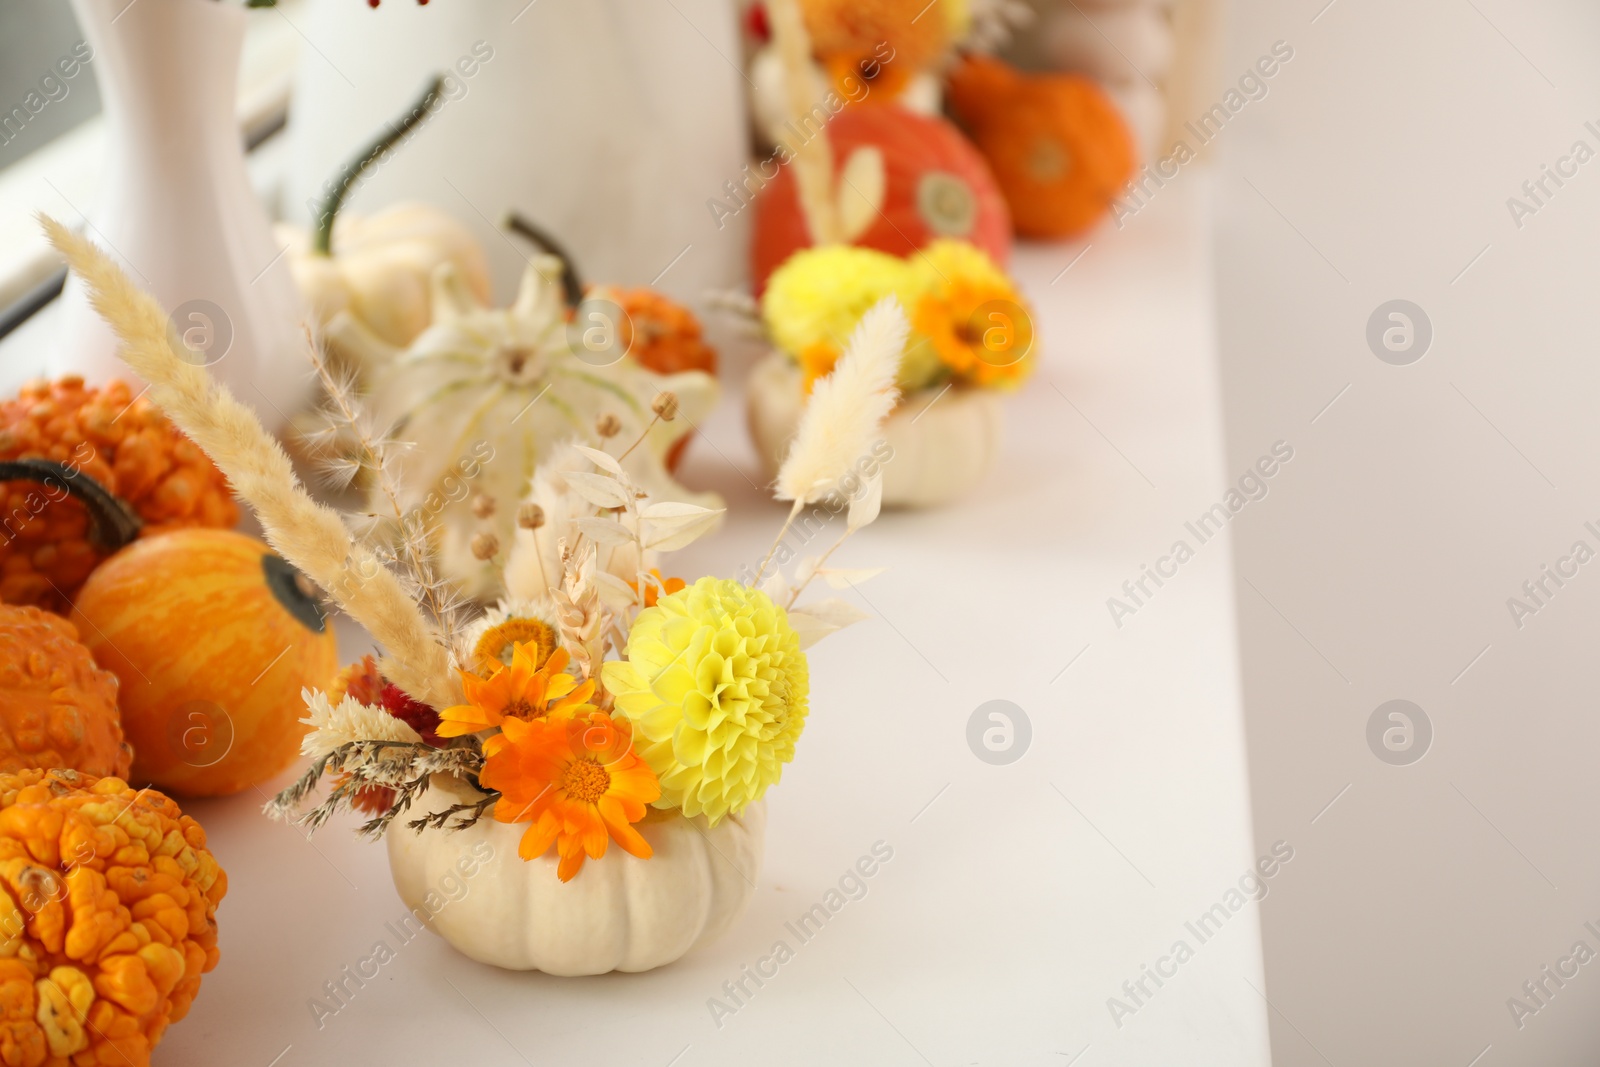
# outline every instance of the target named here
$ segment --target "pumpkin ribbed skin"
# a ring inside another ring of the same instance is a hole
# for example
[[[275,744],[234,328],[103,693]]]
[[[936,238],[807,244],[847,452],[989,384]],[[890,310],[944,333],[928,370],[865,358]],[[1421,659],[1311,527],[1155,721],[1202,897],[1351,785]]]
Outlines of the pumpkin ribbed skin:
[[[289,612],[269,584],[263,559],[276,557],[264,543],[233,531],[189,530],[137,541],[99,567],[80,592],[72,618],[98,662],[119,677],[122,723],[135,752],[132,779],[192,797],[232,794],[273,777],[295,761],[304,734],[302,688],[324,689],[338,669],[335,634],[329,624],[316,631]]]
[[[1115,103],[1093,80],[1074,74],[1024,74],[989,56],[970,55],[953,71],[949,80],[949,102],[952,112],[969,132],[992,169],[1006,199],[1019,235],[1044,238],[1068,237],[1089,228],[1104,215],[1113,199],[1133,174],[1137,158],[1133,138]]]
[[[144,535],[190,526],[232,527],[239,515],[222,474],[147,398],[136,399],[128,384],[116,381],[99,388],[86,387],[81,377],[67,376],[55,382],[37,381],[24,386],[16,397],[0,403],[0,460],[43,458],[81,470],[131,506],[145,523]],[[89,519],[83,504],[32,481],[0,482],[0,516],[5,536],[0,541],[0,602],[30,604],[61,613],[92,570],[106,555],[88,543]]]
[[[978,246],[1002,267],[1008,261],[1011,247],[1011,222],[1004,199],[982,156],[951,123],[894,105],[870,103],[845,107],[825,127],[833,151],[836,174],[848,166],[854,152],[875,146],[882,154],[885,183],[884,201],[865,230],[851,238],[850,243],[904,257],[941,236],[959,239]],[[752,272],[758,294],[768,276],[790,255],[813,244],[798,198],[793,167],[785,166],[762,190],[756,201],[755,235],[752,247]]]
[[[883,505],[890,507],[932,507],[950,502],[976,488],[998,457],[1003,419],[1001,398],[993,389],[955,388],[933,404],[939,389],[930,388],[908,395],[883,423],[883,437],[893,454],[883,464]],[[767,478],[773,478],[796,432],[805,405],[801,370],[784,354],[776,351],[757,363],[748,377],[746,387],[747,421]]]
[[[29,768],[73,768],[89,775],[127,777],[133,753],[124,740],[117,705],[117,676],[97,667],[74,626],[63,618],[32,607],[0,606],[0,773],[12,773]]]
[[[161,793],[133,790],[120,778],[33,769],[0,776],[0,1063],[9,1067],[146,1067],[167,1026],[187,1015],[204,975],[218,962],[216,910],[227,889],[227,878],[207,848],[204,830]]]
[[[636,858],[613,844],[602,858],[589,860],[570,883],[558,880],[556,852],[526,862],[519,858],[516,848],[529,823],[498,823],[487,817],[466,830],[414,832],[398,824],[386,834],[392,877],[405,905],[434,913],[431,928],[469,958],[511,970],[538,970],[561,976],[643,971],[668,964],[724,933],[745,910],[761,867],[766,816],[763,801],[711,828],[673,812],[652,812],[636,827],[655,852],[650,860]],[[459,778],[440,775],[415,807],[416,817],[483,797]],[[467,884],[471,903],[442,907],[439,888],[451,874]]]

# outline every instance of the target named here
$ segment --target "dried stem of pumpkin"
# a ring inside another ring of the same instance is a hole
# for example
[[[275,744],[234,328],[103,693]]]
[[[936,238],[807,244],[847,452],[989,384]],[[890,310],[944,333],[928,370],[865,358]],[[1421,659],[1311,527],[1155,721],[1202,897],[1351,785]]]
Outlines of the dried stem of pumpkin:
[[[369,548],[354,539],[337,513],[313,501],[300,485],[287,455],[256,417],[202,367],[187,362],[172,346],[167,315],[153,298],[136,287],[127,276],[99,247],[43,214],[40,220],[52,244],[63,253],[88,288],[92,305],[122,341],[121,357],[149,386],[154,399],[168,415],[221,469],[238,495],[254,507],[270,545],[318,584],[388,651],[380,670],[412,696],[440,707],[457,703],[461,692],[447,649],[400,581]]]

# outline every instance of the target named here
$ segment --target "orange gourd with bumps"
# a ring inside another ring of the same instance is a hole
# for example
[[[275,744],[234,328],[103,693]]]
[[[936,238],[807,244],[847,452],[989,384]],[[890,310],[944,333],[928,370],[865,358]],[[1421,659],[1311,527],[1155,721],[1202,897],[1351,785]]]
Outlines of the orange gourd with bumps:
[[[131,779],[184,795],[211,796],[235,793],[272,778],[295,761],[304,732],[302,688],[324,689],[337,671],[336,640],[308,584],[298,571],[258,540],[232,531],[186,530],[135,541],[96,569],[77,597],[72,618],[99,663],[120,677],[122,725],[136,751]]]
[[[968,55],[950,75],[947,104],[988,161],[1003,192],[1019,235],[1044,238],[1066,238],[1089,228],[1104,215],[1116,194],[1133,175],[1136,159],[1133,139],[1116,105],[1094,81],[1077,75],[1024,73],[986,55]]]
[[[124,740],[117,706],[118,678],[97,666],[70,621],[34,607],[0,606],[0,773],[12,773],[29,768],[70,768],[90,775],[127,777],[132,753]]]
[[[29,604],[62,613],[92,568],[114,549],[88,536],[92,521],[81,501],[70,498],[64,487],[81,470],[122,500],[140,520],[140,532],[146,535],[188,526],[231,527],[239,516],[222,474],[191,441],[177,430],[150,400],[120,381],[93,388],[76,375],[53,381],[36,381],[23,386],[15,397],[0,402],[0,465],[11,471],[0,484],[0,599],[9,604]],[[54,463],[62,473],[52,481],[14,468],[14,463]]]

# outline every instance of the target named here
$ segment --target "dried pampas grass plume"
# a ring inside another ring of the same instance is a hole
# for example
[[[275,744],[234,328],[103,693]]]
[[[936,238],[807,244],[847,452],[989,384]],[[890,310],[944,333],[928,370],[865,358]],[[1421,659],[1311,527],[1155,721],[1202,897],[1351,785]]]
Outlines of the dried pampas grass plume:
[[[153,298],[139,289],[99,247],[43,214],[38,217],[47,235],[88,288],[92,305],[122,341],[121,357],[138,376],[150,384],[151,395],[172,421],[203,449],[228,478],[235,493],[253,507],[273,548],[318,584],[389,652],[380,667],[384,675],[416,698],[441,707],[458,702],[460,689],[446,650],[398,578],[370,550],[353,539],[336,512],[313,501],[300,486],[285,452],[254,415],[201,367],[185,361],[171,345],[167,315]]]
[[[776,498],[803,504],[812,503],[834,492],[870,449],[899,397],[895,382],[909,330],[906,316],[896,297],[888,296],[864,313],[832,373],[816,383],[776,482]]]

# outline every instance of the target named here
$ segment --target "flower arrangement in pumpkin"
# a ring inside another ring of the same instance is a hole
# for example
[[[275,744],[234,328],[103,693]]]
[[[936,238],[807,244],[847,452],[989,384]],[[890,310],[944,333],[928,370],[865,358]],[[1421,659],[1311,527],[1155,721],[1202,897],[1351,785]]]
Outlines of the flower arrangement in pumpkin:
[[[760,193],[753,257],[757,278],[757,301],[731,304],[749,318],[775,350],[753,370],[747,386],[748,418],[760,457],[775,472],[794,437],[816,381],[829,373],[864,311],[891,294],[907,309],[911,326],[897,381],[904,403],[888,420],[884,502],[892,505],[923,506],[948,502],[975,486],[997,455],[1001,412],[995,393],[1020,386],[1036,365],[1034,320],[1026,300],[1000,264],[1010,245],[1004,206],[982,161],[956,132],[925,127],[931,122],[891,103],[847,108],[832,118],[824,136],[798,137],[817,91],[817,74],[805,63],[820,32],[844,39],[854,19],[890,18],[894,4],[870,5],[858,11],[848,5],[770,0],[765,5],[788,90],[792,144],[786,169]],[[911,156],[931,141],[953,140],[950,151],[911,164]]]
[[[403,821],[416,832],[463,830],[486,818],[523,827],[518,852],[525,861],[556,852],[559,880],[569,881],[612,845],[643,859],[652,852],[638,826],[651,808],[710,827],[738,818],[779,780],[805,724],[810,701],[806,646],[863,616],[839,598],[798,603],[815,578],[833,584],[865,575],[826,567],[834,549],[786,569],[770,565],[788,527],[806,506],[834,497],[849,504],[842,541],[877,517],[882,478],[858,476],[897,400],[896,380],[909,326],[892,293],[864,313],[831,372],[813,383],[811,401],[775,485],[792,510],[752,581],[662,578],[659,554],[682,548],[713,527],[721,510],[655,496],[621,462],[647,438],[648,425],[632,441],[601,433],[602,447],[568,444],[534,475],[508,544],[484,534],[473,551],[499,574],[504,599],[474,620],[441,578],[426,533],[404,538],[396,555],[349,517],[313,501],[297,483],[286,456],[252,414],[168,344],[160,309],[92,244],[47,221],[46,226],[123,342],[124,359],[151,385],[151,396],[213,459],[257,515],[270,542],[370,633],[387,654],[352,665],[327,692],[306,691],[309,770],[268,805],[269,813],[317,828],[339,811],[357,807],[371,814],[361,833],[380,836],[444,775],[464,780],[478,791],[473,799]],[[376,485],[388,484],[387,445],[369,442]],[[655,424],[677,418],[677,397],[664,393],[652,403]],[[324,783],[327,794],[303,810]]]

